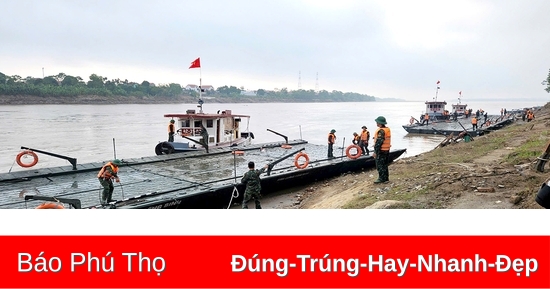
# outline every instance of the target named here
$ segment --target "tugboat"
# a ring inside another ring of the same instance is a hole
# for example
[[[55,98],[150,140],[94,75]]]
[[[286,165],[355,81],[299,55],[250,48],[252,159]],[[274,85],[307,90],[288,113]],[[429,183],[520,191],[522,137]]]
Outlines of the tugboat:
[[[163,116],[175,120],[178,135],[188,142],[182,142],[178,141],[170,142],[166,141],[158,143],[155,148],[156,155],[188,152],[204,150],[208,153],[210,149],[219,148],[249,145],[254,137],[253,133],[249,132],[249,124],[250,116],[247,115],[233,114],[231,110],[216,111],[218,113],[204,113],[202,108],[203,102],[200,98],[198,104],[199,112],[194,109],[189,109],[184,113],[172,113],[166,114]]]
[[[461,104],[461,91],[459,92],[458,103],[456,104],[452,104],[452,111],[453,115],[456,111],[457,115],[457,116],[464,115],[464,113],[467,109],[467,104]]]

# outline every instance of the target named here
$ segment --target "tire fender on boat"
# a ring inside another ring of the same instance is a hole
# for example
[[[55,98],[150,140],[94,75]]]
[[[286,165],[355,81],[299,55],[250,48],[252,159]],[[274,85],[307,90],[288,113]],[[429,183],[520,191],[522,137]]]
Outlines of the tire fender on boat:
[[[302,152],[299,152],[295,157],[295,159],[294,163],[295,167],[299,169],[303,169],[307,167],[309,164],[309,157],[306,153]],[[303,164],[301,164],[299,163],[299,159],[303,157],[305,160]]]
[[[25,168],[29,168],[32,167],[38,163],[38,156],[33,151],[29,150],[27,150],[20,152],[16,157],[16,161],[18,165]],[[26,155],[29,155],[33,157],[33,161],[30,163],[25,163],[21,161],[22,157]]]
[[[287,144],[283,144],[282,146],[281,144],[281,148],[287,149],[291,149],[292,147],[292,146]]]
[[[360,157],[362,153],[362,150],[360,146],[353,144],[346,148],[346,156],[351,159],[356,159]],[[356,154],[351,155],[351,150],[352,148],[356,148]]]
[[[60,203],[54,203],[48,202],[50,203],[44,203],[36,207],[35,209],[65,209],[65,207]]]

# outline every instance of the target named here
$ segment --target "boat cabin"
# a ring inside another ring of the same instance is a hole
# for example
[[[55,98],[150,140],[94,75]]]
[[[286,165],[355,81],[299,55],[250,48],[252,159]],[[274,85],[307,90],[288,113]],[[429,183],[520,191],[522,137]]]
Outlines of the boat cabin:
[[[453,104],[452,107],[452,113],[456,112],[458,115],[463,115],[467,108],[467,104],[462,104],[458,103],[460,104]]]
[[[234,144],[238,144],[252,136],[249,130],[249,122],[250,116],[246,115],[240,115],[232,114],[231,110],[218,111],[216,114],[198,113],[194,110],[187,110],[185,114],[165,114],[164,117],[175,119],[176,123],[177,132],[183,137],[192,139],[198,142],[202,140],[201,130],[202,132],[201,124],[205,128],[208,134],[208,146],[229,146]]]
[[[447,104],[446,101],[427,101],[425,102],[426,106],[426,113],[428,113],[430,117],[442,117],[444,116],[445,106]]]

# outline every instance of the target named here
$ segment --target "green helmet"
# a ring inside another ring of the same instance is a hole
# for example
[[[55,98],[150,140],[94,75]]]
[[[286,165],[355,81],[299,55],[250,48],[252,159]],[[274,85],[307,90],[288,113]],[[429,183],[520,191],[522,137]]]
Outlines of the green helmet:
[[[385,125],[387,124],[385,117],[381,116],[380,116],[376,118],[375,121],[375,122],[380,124]]]
[[[119,159],[115,159],[111,161],[111,163],[118,166],[122,165],[122,161],[119,160]]]
[[[331,133],[335,133],[336,131],[337,130],[333,129],[329,132]]]
[[[170,123],[175,123],[175,120],[170,120]]]

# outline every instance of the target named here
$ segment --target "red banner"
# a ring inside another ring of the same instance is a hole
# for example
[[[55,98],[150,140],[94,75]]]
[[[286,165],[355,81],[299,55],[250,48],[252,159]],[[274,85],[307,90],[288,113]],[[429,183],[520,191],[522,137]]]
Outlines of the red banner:
[[[0,288],[247,288],[481,288],[550,288],[550,237],[546,236],[1,236]]]

